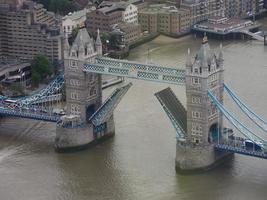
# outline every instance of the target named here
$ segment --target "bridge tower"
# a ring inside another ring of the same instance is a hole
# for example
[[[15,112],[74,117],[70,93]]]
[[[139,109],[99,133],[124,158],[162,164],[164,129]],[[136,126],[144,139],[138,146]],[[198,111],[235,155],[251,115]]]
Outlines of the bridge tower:
[[[215,151],[213,147],[214,142],[223,139],[221,133],[223,129],[223,123],[222,114],[220,114],[212,103],[208,96],[208,90],[211,90],[222,103],[223,101],[223,87],[224,79],[223,75],[224,71],[223,64],[223,58],[222,47],[220,47],[220,51],[218,55],[212,52],[208,43],[206,35],[203,39],[202,46],[192,62],[190,54],[190,50],[188,50],[188,55],[186,63],[186,86],[187,108],[187,132],[185,137],[186,141],[181,141],[177,140],[176,155],[176,170],[196,170],[209,168],[216,163],[215,162],[226,155]]]
[[[93,125],[89,120],[90,116],[102,105],[102,79],[100,74],[92,73],[84,73],[84,63],[94,63],[97,56],[102,56],[102,45],[98,31],[96,42],[89,35],[86,29],[82,27],[79,31],[76,38],[71,47],[70,46],[66,37],[64,48],[64,66],[65,78],[66,100],[66,116],[63,116],[57,125],[55,145],[56,149],[61,150],[72,148],[78,148],[83,147],[101,137],[114,134],[114,128],[113,115],[105,125],[106,129],[97,134]]]

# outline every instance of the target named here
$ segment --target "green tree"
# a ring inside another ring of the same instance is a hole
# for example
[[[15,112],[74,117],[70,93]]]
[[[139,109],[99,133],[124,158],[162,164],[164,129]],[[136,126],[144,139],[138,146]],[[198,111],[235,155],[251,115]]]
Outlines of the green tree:
[[[73,1],[71,0],[34,0],[37,1],[39,3],[43,4],[46,9],[50,11],[52,11],[59,14],[64,15],[68,14],[70,12],[74,11]]]
[[[55,12],[56,13],[58,13],[64,15],[65,15],[70,12],[74,10],[73,9],[72,2],[69,0],[51,0],[49,1],[48,10]]]
[[[41,54],[37,54],[34,58],[31,64],[32,78],[33,83],[36,87],[41,82],[48,76],[52,75],[54,71],[54,67],[53,66],[49,60],[46,55]]]
[[[79,31],[79,28],[77,27],[73,29],[69,38],[69,42],[71,46],[74,41]]]

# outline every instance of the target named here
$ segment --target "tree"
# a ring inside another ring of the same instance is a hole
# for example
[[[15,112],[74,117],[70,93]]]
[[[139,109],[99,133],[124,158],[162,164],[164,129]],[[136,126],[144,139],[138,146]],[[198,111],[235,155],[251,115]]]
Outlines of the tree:
[[[31,64],[32,78],[33,83],[36,87],[41,82],[48,76],[52,75],[54,71],[54,67],[53,66],[49,60],[46,55],[41,54],[37,54],[34,58]]]
[[[69,38],[69,42],[71,46],[74,41],[79,31],[79,27],[75,27],[72,31],[70,37]]]
[[[45,8],[50,11],[64,15],[68,14],[68,13],[73,11],[74,9],[75,8],[71,5],[73,4],[71,0],[35,0],[38,2],[44,5]]]

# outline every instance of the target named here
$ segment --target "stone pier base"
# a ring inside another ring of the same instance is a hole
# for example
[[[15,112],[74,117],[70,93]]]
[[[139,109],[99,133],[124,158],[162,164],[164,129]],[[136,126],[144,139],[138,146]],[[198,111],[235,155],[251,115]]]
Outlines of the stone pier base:
[[[83,127],[67,128],[61,126],[57,126],[56,132],[55,145],[55,150],[58,152],[65,152],[81,150],[85,149],[90,146],[102,141],[115,135],[115,129],[113,117],[111,117],[106,123],[106,129],[98,132],[96,133],[92,124],[90,123],[89,123]]]
[[[230,153],[220,152],[215,150],[213,145],[212,144],[208,145],[200,145],[188,144],[177,141],[176,148],[176,171],[180,173],[184,173],[199,172],[208,170],[219,164],[227,158],[231,157],[234,154]]]

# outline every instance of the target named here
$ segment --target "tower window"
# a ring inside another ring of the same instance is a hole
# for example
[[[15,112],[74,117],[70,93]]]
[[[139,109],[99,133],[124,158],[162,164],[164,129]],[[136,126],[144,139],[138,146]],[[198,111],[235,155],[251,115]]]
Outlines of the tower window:
[[[71,104],[71,114],[75,114],[76,115],[80,114],[80,109],[79,105]]]
[[[195,77],[192,78],[192,83],[195,84],[200,84],[200,79]]]
[[[77,92],[71,92],[71,99],[75,100],[79,100],[79,96]]]
[[[202,115],[201,112],[197,111],[192,111],[192,118],[199,119],[201,119]]]

